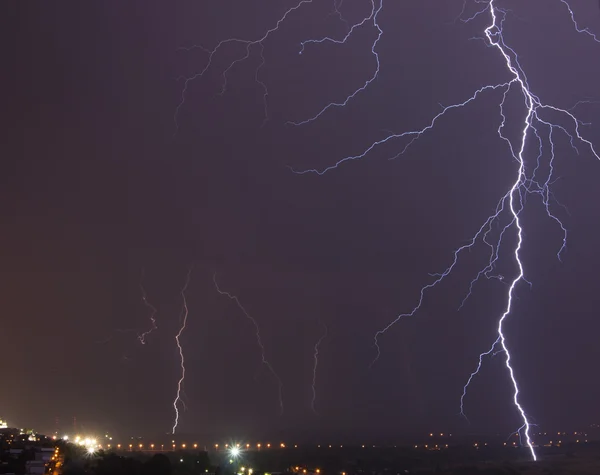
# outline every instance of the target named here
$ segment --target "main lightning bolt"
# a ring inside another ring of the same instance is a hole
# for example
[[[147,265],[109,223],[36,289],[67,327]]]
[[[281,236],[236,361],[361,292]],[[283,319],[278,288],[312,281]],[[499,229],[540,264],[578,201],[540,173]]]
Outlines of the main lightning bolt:
[[[314,347],[313,358],[314,363],[313,364],[312,392],[311,407],[312,411],[316,414],[318,414],[316,410],[316,383],[318,363],[319,349],[322,342],[328,335],[328,328],[326,324],[322,321],[320,321],[320,325],[323,329],[323,332],[320,337],[317,341]]]
[[[233,300],[248,320],[254,325],[256,340],[260,349],[261,355],[261,363],[266,367],[276,380],[278,387],[278,397],[280,410],[280,414],[283,414],[284,407],[283,402],[283,392],[282,394],[283,385],[281,380],[271,364],[266,357],[266,351],[262,340],[258,323],[247,311],[240,302],[237,296],[225,291],[221,290],[217,282],[216,275],[215,273],[213,276],[213,281],[218,294],[226,296],[231,300]]]
[[[524,225],[520,216],[530,194],[539,196],[547,216],[557,224],[563,235],[562,244],[556,255],[559,260],[566,247],[567,229],[552,210],[552,203],[560,206],[552,192],[555,152],[554,137],[556,133],[566,134],[574,151],[579,154],[578,144],[586,146],[595,158],[600,159],[592,143],[581,135],[580,125],[586,125],[574,116],[574,108],[564,109],[543,102],[532,92],[516,51],[506,44],[502,32],[508,10],[498,7],[498,0],[473,0],[479,7],[470,17],[463,19],[467,4],[465,0],[460,16],[462,22],[467,23],[487,15],[489,22],[481,39],[502,59],[509,77],[501,82],[482,86],[464,101],[443,107],[423,128],[388,135],[374,142],[360,153],[342,158],[332,165],[322,169],[292,170],[296,174],[314,173],[322,175],[344,164],[365,158],[380,145],[401,140],[405,141],[399,153],[392,158],[401,156],[424,135],[454,110],[464,108],[485,95],[501,94],[498,102],[500,121],[497,131],[499,137],[507,146],[516,165],[515,179],[499,200],[494,212],[486,219],[467,243],[455,250],[450,264],[443,272],[432,275],[433,281],[421,288],[417,303],[410,312],[402,313],[374,335],[374,342],[377,352],[374,362],[380,357],[379,338],[404,317],[414,316],[420,309],[426,294],[451,274],[462,254],[481,242],[490,249],[488,262],[471,281],[467,295],[462,301],[461,309],[473,291],[475,284],[482,278],[504,280],[504,276],[494,273],[500,255],[506,233],[512,233],[517,240],[511,251],[517,274],[507,283],[505,307],[498,319],[496,339],[488,349],[480,354],[478,364],[465,385],[460,400],[461,412],[464,416],[464,401],[470,384],[481,368],[487,356],[503,353],[513,392],[513,403],[523,423],[517,432],[529,450],[533,459],[537,459],[530,433],[531,424],[520,400],[520,390],[514,370],[505,332],[506,319],[512,314],[516,288],[523,282],[527,283],[521,254],[523,247]],[[303,41],[300,46],[300,53],[304,53],[308,45],[343,44],[361,27],[376,28],[377,35],[370,48],[377,67],[362,85],[340,100],[329,103],[312,116],[304,120],[288,122],[295,125],[303,125],[313,122],[327,112],[346,106],[373,83],[379,74],[380,60],[376,48],[383,34],[378,18],[383,9],[383,0],[370,0],[371,10],[368,16],[348,28],[346,35],[341,40],[328,37]],[[519,140],[514,144],[503,132],[507,119],[503,109],[509,93],[521,97],[525,113],[520,126]],[[233,62],[224,72],[224,85],[227,73],[233,65],[249,56],[249,47],[260,44],[279,27],[288,14],[309,1],[305,1],[288,10],[273,28],[257,41],[225,40],[209,51],[209,62],[200,74],[186,80],[179,109],[183,103],[189,81],[206,72],[219,48],[228,43],[239,42],[247,45],[247,55]],[[588,28],[581,28],[567,0],[557,0],[566,6],[575,30],[599,42],[599,38]],[[529,157],[528,148],[529,143],[536,143],[538,152],[533,160]],[[543,177],[541,163],[546,155],[548,170]],[[552,121],[552,117],[560,117],[566,125],[560,125]],[[334,0],[334,13],[339,14],[340,3]],[[496,236],[495,229],[500,229]],[[594,101],[579,101],[585,103]]]
[[[151,322],[150,329],[138,335],[138,339],[141,344],[145,344],[147,336],[157,329],[156,319],[155,317],[157,310],[153,305],[149,303],[146,292],[143,285],[143,281],[145,274],[144,268],[141,272],[140,284],[140,288],[142,296],[142,301],[145,306],[150,310],[150,314],[149,318]]]
[[[175,434],[179,421],[179,405],[180,403],[185,406],[181,397],[183,386],[185,379],[186,372],[184,354],[180,339],[183,333],[186,328],[189,312],[186,295],[185,293],[189,285],[191,274],[191,267],[188,271],[184,285],[181,290],[182,306],[182,324],[175,338],[177,348],[179,353],[181,373],[177,385],[176,397],[173,402],[173,406],[175,413],[174,423],[172,429],[172,433]]]

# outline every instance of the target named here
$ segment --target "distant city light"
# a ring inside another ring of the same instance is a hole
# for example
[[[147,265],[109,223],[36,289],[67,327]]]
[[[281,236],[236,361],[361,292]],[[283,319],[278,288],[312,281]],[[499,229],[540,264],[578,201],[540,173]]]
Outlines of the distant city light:
[[[236,458],[240,456],[241,452],[239,448],[240,447],[233,447],[230,449],[230,453],[231,457]]]

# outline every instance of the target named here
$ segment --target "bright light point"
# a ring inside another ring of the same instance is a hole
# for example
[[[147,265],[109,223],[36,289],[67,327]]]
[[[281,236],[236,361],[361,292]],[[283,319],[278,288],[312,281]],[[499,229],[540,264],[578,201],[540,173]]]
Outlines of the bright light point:
[[[95,453],[95,449],[93,447],[89,447],[87,450],[88,454],[92,455],[93,454]]]
[[[230,449],[230,453],[231,457],[236,458],[240,456],[241,452],[239,448],[237,447],[233,447]]]

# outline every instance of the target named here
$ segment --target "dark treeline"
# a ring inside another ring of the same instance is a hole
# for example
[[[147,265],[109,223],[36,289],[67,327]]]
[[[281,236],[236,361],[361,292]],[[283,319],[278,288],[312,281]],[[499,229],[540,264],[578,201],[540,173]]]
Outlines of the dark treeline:
[[[437,451],[403,448],[383,448],[373,449],[349,448],[282,450],[259,452],[246,452],[234,460],[226,453],[212,453],[210,458],[208,452],[170,452],[151,455],[136,452],[119,455],[111,452],[100,452],[88,457],[77,448],[67,450],[62,475],[232,475],[264,475],[272,473],[295,475],[396,475],[420,474],[477,475],[597,475],[600,471],[600,446],[590,445],[586,447],[563,447],[543,448],[538,452],[542,459],[537,462],[531,462],[525,449],[507,447],[488,447],[476,450],[468,446],[459,446]]]

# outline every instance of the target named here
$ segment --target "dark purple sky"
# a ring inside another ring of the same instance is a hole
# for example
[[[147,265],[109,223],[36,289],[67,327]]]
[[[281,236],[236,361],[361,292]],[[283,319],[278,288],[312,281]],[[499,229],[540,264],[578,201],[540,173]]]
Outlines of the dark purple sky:
[[[454,249],[470,239],[514,179],[516,166],[496,132],[499,123],[498,94],[487,95],[466,109],[452,112],[402,157],[389,161],[405,144],[398,141],[324,176],[292,174],[288,168],[322,168],[361,150],[390,132],[422,128],[445,105],[467,99],[477,87],[509,79],[497,52],[470,38],[483,34],[488,14],[468,24],[455,21],[463,1],[417,0],[383,4],[380,77],[344,109],[332,110],[316,122],[299,128],[284,124],[311,116],[330,101],[343,99],[371,75],[375,64],[369,49],[375,32],[367,28],[344,46],[320,45],[297,55],[302,39],[344,35],[343,25],[329,14],[333,2],[317,2],[298,11],[263,45],[266,62],[261,75],[269,89],[269,122],[263,127],[262,91],[254,81],[257,55],[231,69],[228,92],[220,97],[222,71],[243,49],[232,47],[219,54],[205,77],[191,84],[175,130],[174,116],[183,83],[176,78],[202,70],[208,57],[200,50],[177,50],[197,43],[211,48],[226,37],[255,38],[265,33],[293,1],[205,2],[60,2],[4,2],[1,7],[2,88],[0,284],[3,389],[0,393],[0,415],[19,425],[53,430],[56,416],[68,432],[74,415],[82,426],[134,434],[167,432],[173,424],[172,402],[179,373],[174,337],[179,326],[180,292],[189,265],[195,266],[188,291],[189,325],[182,339],[187,360],[186,403],[180,430],[217,436],[284,437],[324,440],[328,437],[374,438],[441,430],[507,433],[519,427],[501,355],[489,361],[466,399],[471,426],[458,416],[461,388],[481,353],[494,339],[497,320],[503,309],[507,286],[495,280],[481,282],[463,311],[456,311],[472,277],[485,262],[485,248],[469,253],[454,275],[429,294],[420,313],[401,322],[381,338],[382,358],[369,372],[373,334],[401,312],[410,311],[431,274],[448,266]],[[576,428],[600,420],[598,366],[600,359],[598,305],[600,163],[582,146],[577,157],[562,136],[557,141],[555,194],[570,210],[555,209],[571,234],[562,264],[555,257],[561,242],[560,229],[545,216],[538,198],[531,198],[522,218],[526,226],[523,256],[532,290],[521,284],[507,331],[524,404],[532,420],[544,427]],[[506,19],[505,40],[517,50],[533,91],[544,101],[566,108],[583,99],[598,99],[600,44],[575,30],[560,0],[501,1],[515,12]],[[260,326],[267,356],[283,383],[285,412],[278,416],[277,384],[261,364],[253,328],[233,303],[216,292],[211,279],[216,271],[222,289],[235,293]],[[310,409],[313,347],[321,332],[319,321],[327,322],[330,336],[322,343],[317,388],[318,417]],[[139,288],[142,267],[149,301],[158,308],[158,330],[143,347],[135,337],[149,325]],[[580,22],[600,34],[600,14],[596,2],[571,1]],[[344,12],[352,23],[368,11],[369,1],[345,0]],[[600,105],[578,107],[581,120],[594,121]],[[600,144],[599,124],[582,128],[588,138]],[[510,277],[515,267],[505,259],[498,270]],[[517,101],[506,110],[519,120]]]

